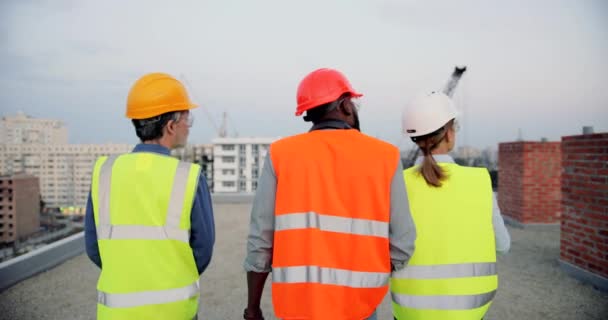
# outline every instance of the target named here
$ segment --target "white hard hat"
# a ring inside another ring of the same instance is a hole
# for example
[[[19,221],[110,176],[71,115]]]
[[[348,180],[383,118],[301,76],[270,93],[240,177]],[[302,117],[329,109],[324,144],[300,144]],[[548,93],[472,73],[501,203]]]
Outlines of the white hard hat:
[[[456,118],[458,113],[453,102],[448,96],[443,93],[437,92],[433,92],[429,94],[417,97],[407,105],[402,114],[402,131],[411,138],[423,136],[434,132],[441,128],[452,119]]]

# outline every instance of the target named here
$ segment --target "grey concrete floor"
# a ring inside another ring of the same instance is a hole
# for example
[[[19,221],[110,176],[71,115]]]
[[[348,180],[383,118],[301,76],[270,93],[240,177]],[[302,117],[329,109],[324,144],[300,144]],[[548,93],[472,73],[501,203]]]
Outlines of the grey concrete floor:
[[[558,266],[559,248],[559,227],[534,227],[523,229],[510,228],[512,239],[512,248],[509,254],[499,258],[499,291],[486,319],[608,319],[608,295],[567,276]],[[95,286],[99,272],[84,254],[69,260],[55,268],[26,280],[0,293],[0,319],[94,319],[96,295]],[[245,252],[245,243],[248,226],[250,203],[229,204],[223,203],[215,206],[217,237],[213,261],[201,280],[201,307],[198,319],[240,319],[246,303],[246,288],[245,273],[241,267]],[[274,319],[270,297],[270,286],[268,282],[262,304],[266,319]],[[378,310],[379,319],[392,319],[388,294]]]

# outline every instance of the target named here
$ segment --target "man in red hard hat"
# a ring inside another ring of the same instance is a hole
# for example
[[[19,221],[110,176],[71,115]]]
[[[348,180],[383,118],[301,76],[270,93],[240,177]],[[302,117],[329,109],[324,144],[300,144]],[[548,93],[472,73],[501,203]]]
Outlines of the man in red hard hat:
[[[334,69],[319,69],[306,76],[298,87],[296,116],[306,113],[304,120],[314,123],[309,132],[282,139],[272,144],[267,155],[252,209],[246,257],[244,264],[248,280],[248,305],[244,312],[244,319],[264,319],[260,307],[260,300],[268,273],[272,271],[272,292],[275,315],[282,319],[376,319],[376,309],[387,293],[390,271],[404,268],[413,253],[416,234],[408,206],[399,151],[396,147],[360,132],[357,99],[363,95],[354,90],[344,75]]]

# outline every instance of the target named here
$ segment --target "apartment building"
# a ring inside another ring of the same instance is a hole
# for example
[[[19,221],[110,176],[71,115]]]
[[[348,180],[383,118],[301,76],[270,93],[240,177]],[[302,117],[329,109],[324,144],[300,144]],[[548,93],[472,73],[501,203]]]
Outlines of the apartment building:
[[[18,113],[13,116],[3,116],[0,120],[0,144],[19,144],[23,143],[32,144],[68,144],[68,130],[64,123],[58,120],[42,119],[33,118],[22,113]]]
[[[40,195],[38,178],[31,175],[21,174],[6,176],[0,176],[0,244],[10,243],[39,231],[40,225]]]
[[[24,144],[0,144],[0,175],[10,175],[20,173],[26,173],[38,177],[42,199],[48,207],[76,207],[76,213],[82,213],[86,203],[90,187],[90,179],[94,163],[98,156],[126,153],[132,151],[133,145],[121,144]]]
[[[262,169],[263,164],[270,144],[280,138],[260,137],[239,137],[237,138],[218,138],[212,139],[213,151],[213,191],[217,193],[234,192],[242,192],[247,193],[254,192],[257,188],[257,181]]]
[[[90,178],[95,160],[100,156],[131,152],[133,145],[126,144],[68,144],[68,130],[64,123],[58,120],[34,118],[21,113],[11,116],[3,116],[0,121],[0,175],[9,175],[24,173],[38,177],[40,192],[45,205],[52,207],[75,207],[76,213],[81,213],[86,205],[90,184]]]
[[[187,161],[201,165],[202,169],[202,173],[205,177],[210,191],[213,192],[214,185],[213,184],[213,173],[214,175],[213,166],[213,144],[198,144],[196,145],[188,145],[183,148],[172,150],[171,155],[181,160]]]

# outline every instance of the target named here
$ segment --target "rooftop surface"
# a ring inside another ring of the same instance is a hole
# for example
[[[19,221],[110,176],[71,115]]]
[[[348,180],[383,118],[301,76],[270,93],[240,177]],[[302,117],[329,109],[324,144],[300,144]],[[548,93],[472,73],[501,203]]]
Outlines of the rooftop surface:
[[[608,294],[603,293],[566,275],[559,267],[559,225],[523,228],[509,228],[512,238],[512,246],[509,254],[498,258],[499,286],[498,293],[486,319],[580,319],[593,320],[608,319]],[[71,259],[48,271],[32,277],[0,293],[0,319],[94,319],[96,314],[96,283],[99,271],[84,254]],[[215,204],[215,213],[217,238],[212,263],[201,279],[201,307],[198,314],[201,319],[242,319],[242,312],[246,305],[246,277],[242,267],[248,230],[250,203],[222,203]],[[267,283],[262,308],[267,319],[274,319],[270,297],[271,289]],[[390,308],[390,294],[378,309],[378,319],[392,319]]]

